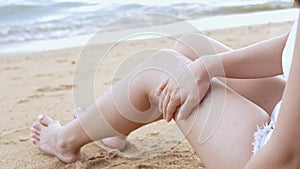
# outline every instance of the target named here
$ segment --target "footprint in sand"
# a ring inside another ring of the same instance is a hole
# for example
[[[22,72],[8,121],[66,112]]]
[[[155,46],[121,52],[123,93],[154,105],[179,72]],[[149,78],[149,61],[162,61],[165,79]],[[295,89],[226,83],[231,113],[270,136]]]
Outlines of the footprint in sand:
[[[49,73],[47,74],[38,74],[34,76],[36,77],[46,77],[53,76],[53,74]]]
[[[27,97],[27,98],[32,99],[34,99],[39,98],[45,96],[42,94],[38,94],[40,95],[32,95]]]
[[[25,142],[29,141],[28,134],[29,131],[27,126],[25,127],[24,127],[7,131],[0,134],[0,144],[7,145],[18,144],[20,142]]]
[[[24,79],[22,77],[11,77],[10,80],[17,80]]]
[[[22,99],[17,102],[17,104],[21,104],[29,102],[31,100],[43,97],[45,95],[41,94],[37,94],[39,95],[33,95],[29,96],[25,99]]]
[[[23,68],[19,67],[16,67],[10,66],[12,67],[5,67],[4,70],[19,70]]]
[[[61,84],[63,85],[59,85],[58,87],[51,87],[47,86],[49,87],[39,88],[35,90],[38,92],[52,92],[59,91],[70,90],[75,86],[73,85],[69,85]]]
[[[22,99],[18,101],[17,104],[21,104],[29,102],[29,100],[27,99]]]

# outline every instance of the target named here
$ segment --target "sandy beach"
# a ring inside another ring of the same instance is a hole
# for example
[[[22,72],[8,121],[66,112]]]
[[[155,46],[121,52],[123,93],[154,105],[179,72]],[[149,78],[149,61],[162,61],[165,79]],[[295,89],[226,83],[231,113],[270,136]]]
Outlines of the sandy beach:
[[[1,92],[0,99],[1,113],[0,124],[0,168],[4,169],[21,168],[76,168],[80,169],[89,168],[205,168],[191,147],[176,127],[175,123],[168,123],[161,121],[142,128],[132,133],[129,137],[126,149],[122,152],[106,148],[93,143],[87,145],[82,149],[86,156],[83,160],[70,164],[65,164],[54,157],[46,155],[38,151],[30,141],[30,128],[32,123],[36,121],[39,114],[45,114],[58,120],[64,124],[72,119],[72,111],[74,108],[74,101],[72,93],[73,86],[73,77],[75,68],[82,48],[77,48],[65,49],[13,56],[0,57],[0,88]],[[234,49],[240,48],[253,43],[285,33],[291,28],[292,22],[250,26],[202,32],[208,36],[214,38],[224,43]],[[152,48],[170,48],[175,41],[163,38],[152,39],[123,42],[116,50],[110,53],[111,57],[106,62],[101,73],[97,74],[96,81],[96,94],[99,96],[110,87],[116,66],[130,54],[135,51]],[[105,52],[106,46],[112,44],[103,44],[101,45],[87,47],[92,53],[101,52]]]

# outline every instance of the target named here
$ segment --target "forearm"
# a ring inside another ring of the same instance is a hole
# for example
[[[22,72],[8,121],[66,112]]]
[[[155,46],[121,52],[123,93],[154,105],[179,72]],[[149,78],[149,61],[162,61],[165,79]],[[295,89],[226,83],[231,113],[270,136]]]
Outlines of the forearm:
[[[209,73],[211,77],[217,77],[240,78],[244,79],[251,78],[258,78],[269,77],[278,75],[282,74],[282,62],[281,60],[282,54],[285,44],[287,38],[287,34],[275,38],[251,45],[247,47],[219,54],[212,56],[204,56],[199,59],[200,62],[204,63],[205,67]]]

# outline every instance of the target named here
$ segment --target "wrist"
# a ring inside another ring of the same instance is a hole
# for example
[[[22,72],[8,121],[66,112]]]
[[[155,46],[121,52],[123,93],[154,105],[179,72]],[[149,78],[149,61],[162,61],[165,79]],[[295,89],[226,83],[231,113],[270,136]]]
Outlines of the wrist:
[[[192,72],[193,72],[194,77],[198,84],[204,83],[202,82],[204,81],[209,81],[211,78],[209,74],[207,69],[206,68],[205,63],[200,59],[196,59],[192,64],[191,68],[190,66]]]
[[[221,59],[218,54],[214,54],[216,55],[206,55],[199,58],[195,61],[200,63],[202,63],[201,64],[203,68],[206,72],[210,79],[214,77],[225,77],[225,72]]]

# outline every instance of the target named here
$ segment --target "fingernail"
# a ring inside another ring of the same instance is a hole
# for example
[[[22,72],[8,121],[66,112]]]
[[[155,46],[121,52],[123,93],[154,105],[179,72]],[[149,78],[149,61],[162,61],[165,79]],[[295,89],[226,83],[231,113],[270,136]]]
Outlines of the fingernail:
[[[43,119],[44,116],[42,115],[38,115],[38,118],[39,120]]]

